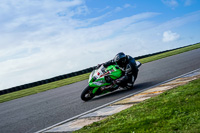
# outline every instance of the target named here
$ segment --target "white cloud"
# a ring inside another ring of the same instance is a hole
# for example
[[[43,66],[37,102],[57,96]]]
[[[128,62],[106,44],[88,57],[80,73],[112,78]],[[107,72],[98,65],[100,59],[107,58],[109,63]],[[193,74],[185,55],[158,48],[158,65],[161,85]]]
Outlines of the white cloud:
[[[173,9],[179,5],[180,4],[176,1],[178,0],[162,0],[162,2]]]
[[[187,24],[191,23],[198,22],[200,21],[200,11],[195,11],[197,12],[193,12],[188,14],[182,15],[184,16],[174,18],[158,25],[153,29],[156,31],[160,29],[161,29],[160,34],[164,34],[162,33],[169,30],[169,29],[180,28]]]
[[[193,1],[194,0],[183,0],[178,2],[178,0],[162,0],[163,3],[168,6],[172,8],[173,9],[174,9],[180,5],[183,4],[184,6],[188,6],[192,5]]]
[[[122,7],[127,8],[132,6],[130,4],[126,4]]]
[[[124,6],[123,4],[123,8],[136,8],[137,7],[136,4],[131,4],[133,5],[129,4],[125,4]]]
[[[117,12],[122,11],[124,9],[120,7],[116,7],[114,11]]]
[[[113,57],[116,51],[111,52],[110,50],[115,45],[119,45],[119,42],[113,41],[110,42],[108,38],[113,36],[117,36],[122,29],[133,23],[147,19],[157,15],[157,13],[144,13],[125,18],[104,23],[103,25],[99,25],[87,28],[88,25],[104,17],[104,15],[98,17],[80,21],[74,17],[77,15],[87,13],[87,7],[85,7],[84,2],[78,1],[74,1],[74,3],[61,3],[52,0],[53,4],[45,3],[41,4],[38,0],[31,3],[26,3],[15,7],[14,4],[19,4],[10,2],[9,4],[2,2],[1,7],[6,11],[0,16],[8,16],[8,18],[0,21],[0,41],[0,64],[1,68],[0,75],[0,86],[2,89],[47,78],[70,72],[75,71],[89,67]],[[11,15],[10,10],[6,10],[6,8],[11,8],[13,5],[13,13],[16,15]],[[31,13],[27,13],[28,9],[32,9]],[[89,56],[94,58],[88,60]],[[69,10],[72,6],[74,10]],[[102,51],[104,51],[105,55],[102,55]],[[97,60],[101,55],[101,59]],[[88,63],[85,63],[86,59]],[[82,28],[86,26],[86,28]]]
[[[184,6],[185,5],[186,6],[190,6],[192,4],[192,0],[185,0]]]
[[[165,31],[163,34],[163,40],[162,38],[163,42],[167,42],[174,41],[178,39],[179,39],[180,35],[176,33],[173,33],[173,32],[169,30],[170,31]]]
[[[119,12],[123,10],[123,9],[130,8],[136,8],[136,5],[126,4],[120,7],[121,6],[119,6],[114,9],[114,12]]]

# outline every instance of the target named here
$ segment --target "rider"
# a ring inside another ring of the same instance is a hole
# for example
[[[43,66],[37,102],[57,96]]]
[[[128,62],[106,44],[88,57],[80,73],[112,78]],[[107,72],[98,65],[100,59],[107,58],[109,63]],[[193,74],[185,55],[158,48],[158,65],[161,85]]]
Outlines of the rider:
[[[135,81],[137,77],[138,73],[138,68],[137,66],[134,58],[128,55],[126,55],[122,52],[118,53],[114,58],[114,59],[111,60],[102,64],[97,65],[97,69],[98,68],[102,65],[104,65],[104,67],[107,67],[111,65],[116,64],[121,68],[123,74],[121,75],[123,76],[119,78],[113,81],[112,80],[113,85],[116,85],[127,88],[127,89],[131,89],[132,88]]]

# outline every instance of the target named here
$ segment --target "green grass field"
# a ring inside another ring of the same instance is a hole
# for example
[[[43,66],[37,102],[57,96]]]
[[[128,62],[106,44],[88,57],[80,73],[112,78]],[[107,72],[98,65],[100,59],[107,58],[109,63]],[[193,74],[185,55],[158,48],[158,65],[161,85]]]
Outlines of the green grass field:
[[[120,112],[114,115],[110,116],[104,120],[97,122],[93,123],[92,125],[86,126],[80,130],[79,130],[74,133],[134,133],[191,133],[200,133],[200,79],[197,80],[193,81],[186,85],[178,87],[171,90],[165,92],[157,96],[135,105],[130,108]]]
[[[81,75],[70,78],[65,79],[42,85],[30,88],[23,90],[18,91],[11,93],[10,93],[3,95],[0,96],[0,103],[8,101],[19,98],[30,95],[38,93],[52,89],[56,88],[70,84],[84,80],[88,79],[90,73],[86,73],[86,74]],[[200,43],[199,43],[187,47],[172,51],[149,57],[141,59],[139,61],[144,64],[145,63],[160,59],[171,56],[185,52],[200,48]]]

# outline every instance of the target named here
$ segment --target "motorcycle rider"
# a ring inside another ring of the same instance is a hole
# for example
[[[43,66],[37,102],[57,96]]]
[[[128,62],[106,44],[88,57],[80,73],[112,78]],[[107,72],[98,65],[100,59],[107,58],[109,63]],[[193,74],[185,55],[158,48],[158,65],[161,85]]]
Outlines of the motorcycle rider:
[[[119,66],[122,71],[122,77],[119,78],[111,82],[113,83],[112,86],[115,85],[119,86],[117,88],[120,86],[124,88],[130,89],[132,88],[135,81],[137,77],[138,73],[138,71],[139,71],[134,58],[128,55],[126,55],[122,52],[119,53],[114,57],[115,58],[111,60],[102,64],[97,65],[97,69],[98,68],[102,65],[104,65],[104,67],[107,67],[111,65],[116,64]],[[108,89],[109,87],[105,88],[102,89]]]

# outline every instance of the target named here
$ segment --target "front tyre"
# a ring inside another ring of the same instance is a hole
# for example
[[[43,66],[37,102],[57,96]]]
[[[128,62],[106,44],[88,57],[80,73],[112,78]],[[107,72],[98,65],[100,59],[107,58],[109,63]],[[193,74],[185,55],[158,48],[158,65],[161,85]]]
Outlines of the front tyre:
[[[84,101],[86,101],[90,100],[95,96],[92,92],[94,88],[89,86],[87,86],[83,91],[81,95],[81,99]]]

